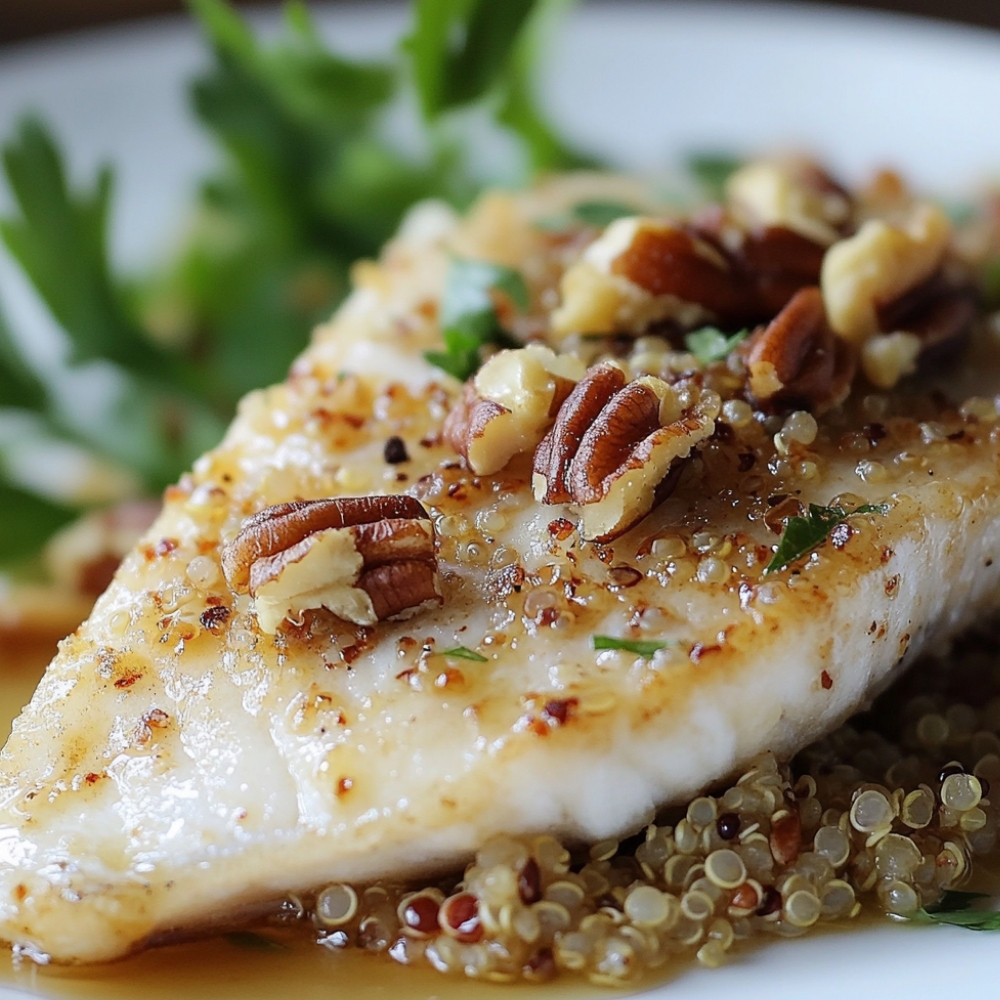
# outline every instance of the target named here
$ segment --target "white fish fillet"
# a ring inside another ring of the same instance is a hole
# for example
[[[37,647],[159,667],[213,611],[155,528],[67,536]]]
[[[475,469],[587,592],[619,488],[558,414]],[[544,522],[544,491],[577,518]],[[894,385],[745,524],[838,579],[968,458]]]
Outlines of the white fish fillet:
[[[0,938],[61,962],[113,959],[175,932],[233,921],[249,909],[329,881],[397,877],[463,861],[490,833],[543,831],[590,840],[634,829],[661,803],[690,796],[767,749],[785,757],[860,707],[921,650],[1000,604],[999,450],[988,424],[966,420],[945,404],[887,394],[879,440],[861,429],[874,420],[859,401],[829,420],[797,459],[737,474],[736,444],[712,444],[686,472],[673,496],[627,534],[603,547],[563,536],[565,509],[536,504],[530,493],[530,455],[482,479],[463,468],[438,432],[458,389],[421,357],[439,342],[433,314],[450,253],[489,257],[522,267],[537,282],[553,281],[542,236],[522,219],[552,210],[538,195],[488,201],[468,223],[412,226],[378,264],[358,269],[356,291],[332,323],[322,328],[286,383],[248,397],[224,442],[167,495],[163,513],[79,630],[65,640],[0,757]],[[437,523],[443,606],[367,629],[318,613],[271,636],[258,632],[249,597],[232,595],[217,568],[219,547],[254,510],[290,499],[411,490],[421,497]],[[845,532],[788,571],[761,575],[777,536],[765,522],[769,498],[784,493],[824,505],[844,492],[887,505],[886,512],[856,515]],[[952,399],[1000,392],[1000,366],[985,336],[947,388]],[[593,650],[594,634],[668,642],[651,659],[623,650]],[[390,435],[403,438],[410,461],[387,465],[382,450]],[[485,661],[441,654],[457,646],[476,651]]]

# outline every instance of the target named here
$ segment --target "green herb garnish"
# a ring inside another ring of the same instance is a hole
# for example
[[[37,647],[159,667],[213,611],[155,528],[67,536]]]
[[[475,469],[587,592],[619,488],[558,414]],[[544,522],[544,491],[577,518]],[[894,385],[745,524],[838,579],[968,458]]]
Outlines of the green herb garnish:
[[[30,119],[2,143],[3,167],[14,208],[0,226],[0,236],[66,335],[64,358],[37,372],[24,345],[31,334],[0,323],[0,503],[19,512],[17,538],[0,532],[0,566],[37,547],[49,531],[84,508],[84,500],[60,495],[59,503],[18,474],[3,421],[29,422],[32,432],[127,472],[142,493],[156,494],[220,437],[241,395],[282,378],[317,322],[328,317],[349,286],[348,269],[356,259],[376,254],[412,203],[432,196],[462,207],[486,184],[520,182],[531,169],[557,169],[587,162],[554,132],[534,97],[539,41],[565,6],[564,0],[416,0],[411,6],[411,30],[396,52],[376,61],[349,58],[326,47],[303,2],[287,3],[283,32],[264,43],[226,0],[188,0],[210,52],[211,63],[190,86],[192,109],[218,151],[217,165],[200,182],[183,243],[154,274],[122,276],[113,265],[108,246],[115,182],[109,167],[75,190],[58,143],[41,122]],[[442,363],[461,378],[476,366],[482,344],[508,342],[487,299],[494,290],[521,304],[524,284],[501,268],[484,278],[484,265],[457,267]],[[102,405],[81,414],[65,377],[95,362],[112,377]],[[389,114],[400,134],[412,134],[405,149],[386,138]],[[481,154],[496,141],[504,155]]]
[[[749,331],[744,329],[729,336],[715,327],[707,326],[686,334],[685,339],[685,345],[690,353],[694,355],[703,367],[725,358],[732,350],[749,337]]]
[[[652,659],[656,652],[670,645],[668,641],[648,640],[628,640],[605,635],[593,635],[592,640],[592,649],[597,650],[618,650],[635,653],[645,659]]]
[[[464,659],[476,662],[488,662],[487,658],[475,651],[464,646],[457,646],[447,650],[441,651],[438,655]]]
[[[551,14],[558,14],[565,0],[459,0],[416,0],[414,26],[403,46],[410,57],[415,88],[426,122],[432,123],[455,112],[463,112],[476,101],[490,105],[495,121],[511,132],[531,170],[554,170],[593,165],[595,161],[571,148],[548,122],[535,95],[534,72],[539,60],[539,48]]]
[[[510,347],[520,346],[500,324],[492,292],[503,292],[519,309],[526,309],[530,302],[527,287],[520,273],[510,268],[484,261],[455,258],[451,263],[441,304],[440,321],[446,352],[427,351],[424,356],[431,363],[461,380],[469,377],[480,367],[480,349],[489,344]]]
[[[575,203],[567,210],[539,220],[536,224],[541,229],[557,232],[577,226],[584,226],[601,229],[605,228],[617,219],[637,215],[638,208],[621,202],[609,200],[589,200]]]
[[[467,104],[479,98],[492,87],[508,66],[512,47],[532,12],[534,0],[509,0],[501,4],[486,0],[417,0],[415,6],[415,22],[411,33],[404,44],[411,56],[417,92],[424,115],[430,120],[447,110]]]
[[[113,177],[107,168],[100,171],[91,190],[70,191],[63,161],[51,135],[38,120],[26,119],[3,148],[3,167],[18,213],[0,221],[0,236],[66,334],[67,368],[75,369],[99,360],[113,379],[102,394],[101,404],[82,413],[56,364],[43,372],[35,371],[20,338],[0,319],[0,375],[4,388],[2,406],[16,408],[32,420],[39,436],[60,441],[132,469],[154,493],[172,481],[183,464],[217,441],[225,424],[188,386],[198,377],[196,360],[167,351],[147,336],[138,318],[130,285],[112,274],[107,238]],[[0,453],[0,482],[29,491],[28,484],[13,482]]]
[[[853,510],[810,504],[807,517],[796,516],[789,518],[772,558],[764,570],[765,574],[781,570],[822,544],[837,525],[854,515],[872,513],[886,514],[890,506],[886,504],[863,504]]]
[[[972,904],[989,896],[985,893],[948,890],[934,906],[919,909],[912,919],[916,923],[925,923],[946,924],[979,931],[987,931],[1000,930],[1000,911],[994,910],[972,909]]]
[[[702,152],[691,154],[686,161],[686,168],[701,186],[708,197],[720,201],[724,196],[726,183],[731,175],[742,166],[744,161],[740,158],[731,154],[714,152]]]
[[[599,228],[605,228],[617,219],[637,215],[637,209],[625,203],[607,200],[593,200],[576,203],[569,212],[573,220],[583,225]]]

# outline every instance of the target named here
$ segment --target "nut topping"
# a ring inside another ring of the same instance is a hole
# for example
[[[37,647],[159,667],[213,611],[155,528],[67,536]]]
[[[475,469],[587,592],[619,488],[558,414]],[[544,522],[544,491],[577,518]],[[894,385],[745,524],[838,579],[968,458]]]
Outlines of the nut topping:
[[[727,198],[739,213],[747,216],[752,226],[783,227],[819,244],[828,245],[838,239],[851,220],[853,207],[850,195],[817,166],[806,160],[788,159],[754,161],[740,168],[728,180],[726,186]]]
[[[632,217],[617,220],[586,250],[582,258],[567,270],[561,284],[562,305],[553,313],[551,335],[557,339],[586,332],[636,334],[655,322],[670,320],[687,329],[710,321],[716,309],[729,306],[733,295],[728,282],[729,270],[727,261],[714,245],[666,221]]]
[[[370,625],[432,601],[441,602],[436,583],[433,525],[422,505],[410,496],[392,495],[291,502],[268,507],[245,520],[238,534],[222,550],[223,573],[233,591],[251,595],[262,631],[274,633],[282,621],[309,609],[325,608],[340,617],[360,625]]]
[[[644,218],[618,219],[565,274],[561,288],[563,303],[552,316],[552,335],[558,339],[580,332],[621,333],[637,336],[654,323],[666,323],[683,330],[714,322],[737,327],[771,319],[800,288],[818,283],[826,246],[788,226],[771,224],[743,228],[725,208],[716,207],[684,225]]]
[[[567,503],[576,508],[580,518],[579,530],[582,538],[604,542],[614,539],[636,523],[672,491],[685,458],[713,433],[720,404],[719,396],[688,381],[674,386],[650,375],[628,382],[622,369],[607,363],[594,367],[566,399],[552,429],[535,452],[533,487],[536,499],[545,503]]]
[[[540,345],[530,345],[524,348],[499,352],[487,361],[473,379],[466,384],[459,402],[449,415],[444,426],[444,439],[466,458],[471,469],[478,475],[488,475],[503,469],[514,455],[534,448],[542,438],[568,394],[584,373],[583,361],[571,355],[561,356]]]
[[[759,329],[741,348],[748,371],[747,389],[753,401],[769,408],[802,407],[816,413],[840,403],[848,394],[855,369],[854,353],[849,345],[834,334],[827,323],[820,290],[815,286],[799,291],[769,325]]]
[[[952,357],[966,341],[979,311],[977,294],[967,279],[958,273],[949,274],[942,268],[928,280],[912,289],[895,301],[879,309],[879,329],[884,332],[905,331],[919,338],[921,362],[938,362]]]
[[[868,220],[854,236],[834,244],[827,253],[822,266],[821,285],[829,322],[835,332],[849,341],[858,344],[880,331],[879,310],[927,280],[941,265],[950,237],[951,228],[944,211],[934,206],[923,204],[914,207],[902,225],[896,225],[881,219]]]

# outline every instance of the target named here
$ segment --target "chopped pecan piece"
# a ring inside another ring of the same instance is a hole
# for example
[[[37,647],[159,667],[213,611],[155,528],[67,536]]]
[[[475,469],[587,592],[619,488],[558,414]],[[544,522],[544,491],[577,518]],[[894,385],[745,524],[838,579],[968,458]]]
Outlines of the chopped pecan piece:
[[[720,406],[719,396],[689,381],[674,386],[648,375],[629,382],[621,369],[608,363],[594,367],[565,400],[554,425],[535,452],[533,485],[535,498],[544,503],[569,503],[579,515],[581,537],[602,542],[613,540],[639,521],[673,489],[685,458],[713,433]]]
[[[881,219],[870,219],[854,235],[833,245],[824,258],[821,276],[821,286],[829,322],[837,334],[859,345],[880,331],[879,309],[896,301],[931,277],[941,267],[951,234],[951,226],[944,212],[936,206],[917,204],[900,225]]]
[[[716,316],[727,316],[741,309],[742,289],[734,285],[731,264],[721,249],[695,231],[667,224],[646,224],[637,228],[630,243],[611,263],[610,270],[654,296],[670,296],[700,305]]]
[[[860,364],[868,380],[882,388],[890,388],[917,368],[920,359],[934,363],[956,352],[965,341],[977,313],[977,300],[971,281],[948,255],[951,227],[945,214],[937,207],[917,203],[909,208],[901,223],[895,224],[882,219],[870,220],[851,238],[834,245],[824,261],[822,276],[823,295],[831,325],[840,335],[860,345]]]
[[[370,625],[441,598],[437,588],[433,525],[421,504],[410,496],[395,495],[327,499],[293,502],[271,506],[246,519],[237,535],[222,550],[223,571],[230,586],[236,593],[250,593],[261,629],[272,634],[284,619],[322,607],[355,624]]]
[[[752,400],[765,408],[797,407],[819,412],[841,402],[848,394],[855,369],[854,352],[850,345],[835,335],[828,325],[819,288],[811,287],[798,291],[772,322],[756,331],[740,348],[748,370],[747,390]]]
[[[532,450],[539,443],[569,392],[584,374],[584,363],[572,355],[561,356],[541,345],[530,345],[524,348],[499,352],[486,362],[473,379],[465,384],[461,398],[446,420],[444,427],[444,437],[468,462],[471,469],[479,475],[489,475],[502,469],[515,454]]]
[[[739,264],[752,291],[748,296],[747,311],[742,318],[743,322],[749,324],[767,321],[778,314],[801,289],[818,284],[825,252],[824,246],[791,229],[779,225],[748,231],[738,253]]]
[[[844,235],[852,222],[854,211],[852,199],[845,189],[814,163],[806,159],[789,158],[778,160],[758,160],[743,166],[730,177],[726,186],[727,197],[737,213],[747,218],[747,228],[783,228],[825,247]]]
[[[926,281],[910,290],[893,302],[878,309],[878,327],[883,332],[905,331],[919,338],[921,363],[936,363],[953,355],[966,341],[978,312],[978,297],[971,283],[955,275],[947,275],[942,267]]]

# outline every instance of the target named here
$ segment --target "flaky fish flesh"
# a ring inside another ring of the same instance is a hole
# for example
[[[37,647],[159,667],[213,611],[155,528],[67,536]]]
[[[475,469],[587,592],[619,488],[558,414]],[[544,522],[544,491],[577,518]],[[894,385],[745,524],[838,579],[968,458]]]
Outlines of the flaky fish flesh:
[[[727,204],[678,217],[654,205],[639,184],[603,177],[559,178],[521,195],[487,195],[463,221],[440,206],[420,206],[378,262],[357,265],[354,292],[282,383],[247,397],[224,441],[166,493],[162,514],[124,562],[87,622],[64,641],[3,750],[0,780],[0,936],[29,954],[69,963],[111,959],[172,936],[235,923],[293,893],[338,880],[398,879],[461,864],[490,834],[542,832],[588,841],[635,829],[665,803],[679,801],[732,774],[763,750],[785,758],[865,704],[919,653],[1000,604],[997,342],[978,300],[975,275],[991,233],[956,234],[941,211],[888,184],[850,194],[809,163],[752,163],[731,180]],[[615,199],[629,207],[604,230],[580,220],[578,205]]]

